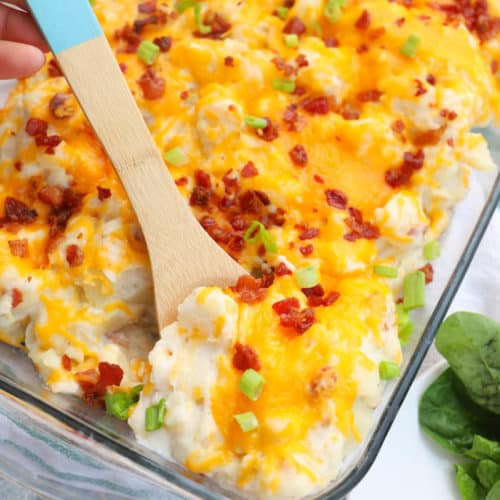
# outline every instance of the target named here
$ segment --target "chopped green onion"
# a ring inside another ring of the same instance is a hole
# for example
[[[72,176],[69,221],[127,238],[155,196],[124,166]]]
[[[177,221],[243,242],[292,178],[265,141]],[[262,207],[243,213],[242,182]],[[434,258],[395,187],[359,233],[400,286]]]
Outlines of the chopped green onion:
[[[374,268],[374,273],[380,276],[386,277],[389,278],[397,278],[398,274],[398,269],[390,266],[379,265],[375,265]]]
[[[410,58],[414,58],[416,54],[420,41],[419,37],[413,33],[408,38],[401,47],[400,50],[401,54],[405,56]]]
[[[176,9],[178,13],[182,13],[196,4],[196,0],[179,0],[176,5]]]
[[[158,56],[160,52],[160,47],[154,43],[146,40],[142,41],[138,48],[137,53],[138,57],[147,65],[152,65]]]
[[[295,91],[296,85],[294,81],[292,80],[285,79],[281,78],[277,78],[272,81],[272,86],[274,90],[277,90],[286,93],[292,93]]]
[[[299,39],[297,34],[286,34],[284,35],[284,39],[285,45],[289,48],[294,48],[298,47],[299,43]]]
[[[246,433],[252,431],[258,427],[258,421],[256,417],[253,412],[247,412],[235,415],[234,414],[234,418],[239,425],[242,431]]]
[[[247,230],[244,235],[244,241],[248,243],[254,243],[260,241],[263,243],[266,250],[271,253],[277,253],[277,248],[276,241],[272,235],[265,227],[261,222],[257,221],[253,221]]]
[[[404,295],[403,305],[406,310],[410,310],[425,306],[425,274],[419,270],[406,276],[405,276],[403,285]]]
[[[424,258],[427,260],[433,260],[437,259],[440,255],[441,253],[441,249],[440,242],[436,240],[428,242],[424,245],[423,252]]]
[[[106,410],[108,414],[116,417],[124,421],[128,419],[129,408],[138,401],[140,393],[143,387],[141,384],[132,388],[130,392],[107,393],[105,396],[105,400]]]
[[[403,304],[396,304],[396,310],[398,331],[398,335],[401,345],[403,346],[407,345],[411,338],[413,331],[414,326],[410,318],[409,312],[405,310]]]
[[[201,3],[195,3],[194,8],[195,21],[197,26],[198,31],[202,34],[208,34],[212,31],[211,27],[204,24],[202,18],[202,7]]]
[[[299,269],[295,271],[295,276],[297,283],[301,289],[308,288],[312,288],[319,284],[320,280],[319,273],[317,268],[313,266],[310,266],[305,268]]]
[[[328,0],[324,8],[323,13],[326,18],[330,22],[336,22],[340,20],[342,13],[342,8],[345,4],[347,0]]]
[[[318,36],[321,37],[323,33],[323,31],[319,23],[315,21],[311,24],[311,28],[314,33]]]
[[[183,150],[179,147],[175,147],[164,153],[164,159],[170,164],[175,166],[179,166],[183,165],[187,163],[188,159],[186,155]]]
[[[276,12],[279,18],[283,20],[284,20],[287,18],[289,10],[289,8],[282,6],[277,8],[276,7]]]
[[[254,401],[258,400],[264,388],[265,380],[260,373],[252,369],[247,369],[243,374],[240,379],[239,384],[239,388],[241,392],[251,400]]]
[[[165,400],[163,397],[158,403],[147,408],[145,414],[145,429],[149,432],[157,430],[161,428],[164,422],[166,410],[165,405]]]
[[[386,381],[392,380],[400,375],[400,369],[397,363],[386,361],[381,361],[379,365],[379,374],[381,379]]]
[[[254,116],[248,115],[247,114],[244,118],[245,124],[250,127],[257,129],[264,129],[266,128],[268,124],[266,119]]]

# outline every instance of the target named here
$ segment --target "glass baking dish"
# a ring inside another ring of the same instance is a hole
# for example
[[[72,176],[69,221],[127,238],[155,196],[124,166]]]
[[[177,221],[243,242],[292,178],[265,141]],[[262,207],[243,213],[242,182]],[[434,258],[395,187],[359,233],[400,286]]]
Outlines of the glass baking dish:
[[[238,498],[238,492],[223,491],[214,481],[200,475],[196,475],[142,447],[135,441],[132,433],[126,424],[106,415],[102,410],[87,405],[77,398],[50,393],[38,377],[30,361],[22,351],[0,343],[0,388],[2,397],[0,415],[9,415],[10,420],[24,423],[28,429],[32,421],[33,428],[50,435],[52,440],[85,454],[102,463],[123,470],[127,477],[138,477],[152,488],[152,496],[123,491],[115,498],[150,498],[167,497],[169,492],[174,496],[212,498]],[[465,237],[459,242],[447,238],[449,231],[443,236],[443,255],[435,267],[435,280],[427,289],[427,305],[414,316],[415,332],[411,342],[404,350],[405,355],[401,378],[386,386],[381,403],[375,413],[371,431],[353,453],[347,457],[342,471],[338,478],[320,493],[310,498],[324,498],[339,499],[345,497],[364,476],[375,459],[404,399],[433,340],[435,334],[463,278],[500,199],[500,176],[495,172],[474,172],[472,185],[486,195],[484,203],[469,203],[465,211],[463,203],[458,206],[452,223],[459,224]],[[490,129],[481,130],[488,141],[496,162],[500,165],[500,131]],[[29,482],[30,478],[20,469],[10,466],[8,460],[0,460],[0,480],[3,474],[20,481]],[[47,482],[46,486],[37,486],[36,491],[57,497],[53,483]],[[473,190],[467,196],[478,198]],[[0,107],[2,89],[0,85]]]

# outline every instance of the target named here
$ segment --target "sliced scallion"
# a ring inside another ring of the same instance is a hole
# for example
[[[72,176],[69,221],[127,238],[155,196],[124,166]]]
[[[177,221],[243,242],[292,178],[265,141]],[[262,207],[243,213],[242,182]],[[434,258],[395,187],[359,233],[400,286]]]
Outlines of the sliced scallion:
[[[301,289],[308,288],[312,288],[319,284],[320,281],[319,272],[317,268],[313,266],[310,266],[305,268],[299,269],[295,271],[295,278],[298,284]]]
[[[175,147],[164,153],[164,159],[170,164],[174,166],[181,166],[187,163],[188,159],[186,155],[183,150],[179,147]]]
[[[195,3],[194,8],[195,21],[197,26],[198,31],[202,34],[209,34],[212,30],[210,26],[208,26],[203,23],[202,14],[202,7],[201,3]]]
[[[179,0],[176,5],[176,9],[178,13],[182,13],[188,9],[195,6],[196,2],[196,0]]]
[[[392,380],[400,375],[400,370],[399,365],[393,362],[387,361],[381,361],[379,364],[379,374],[381,379],[387,381]]]
[[[272,81],[272,85],[273,89],[281,92],[288,93],[292,93],[295,91],[296,85],[294,81],[292,80],[285,79],[281,78],[277,78]]]
[[[145,430],[149,432],[157,430],[161,428],[164,422],[166,410],[165,404],[165,400],[163,397],[158,403],[147,408],[145,414]]]
[[[396,311],[398,331],[398,335],[401,345],[403,346],[407,345],[411,338],[413,331],[414,326],[410,318],[409,312],[405,310],[403,304],[396,304]]]
[[[260,221],[253,221],[247,230],[244,235],[244,241],[248,243],[255,243],[261,240],[267,252],[273,253],[277,253],[277,245],[275,240],[271,233],[270,233]]]
[[[239,388],[241,392],[251,400],[255,401],[259,398],[262,393],[265,384],[265,380],[260,373],[252,369],[247,369],[243,374],[240,379],[239,384]]]
[[[403,286],[403,292],[404,296],[403,301],[403,305],[406,310],[410,310],[425,306],[425,274],[419,270],[405,276]]]
[[[390,266],[380,265],[375,265],[374,268],[374,273],[380,276],[382,276],[388,278],[397,278],[398,274],[398,269]]]
[[[289,10],[289,8],[283,6],[279,6],[281,7],[276,8],[276,12],[279,18],[283,20],[284,20],[287,18]]]
[[[264,129],[266,128],[268,124],[266,119],[250,115],[245,115],[244,120],[246,125],[252,128],[259,129]]]
[[[441,253],[441,249],[440,242],[436,240],[428,242],[424,246],[423,251],[423,255],[426,260],[433,260],[437,259],[440,255]]]
[[[284,37],[284,41],[285,45],[289,48],[297,48],[299,44],[299,39],[297,34],[285,34]]]
[[[258,421],[256,417],[253,412],[246,412],[240,414],[234,415],[234,418],[239,425],[242,431],[246,433],[256,429],[258,426]]]
[[[336,22],[340,20],[342,13],[342,8],[345,4],[347,0],[328,0],[323,10],[323,14],[326,19],[330,22]]]
[[[138,57],[147,65],[152,65],[158,56],[160,52],[160,47],[154,43],[150,41],[145,40],[140,43],[137,52]]]
[[[412,33],[404,43],[400,49],[401,54],[405,56],[410,58],[414,58],[417,52],[418,47],[420,43],[420,40],[417,34]]]
[[[142,385],[137,385],[128,392],[107,393],[105,397],[105,404],[107,413],[124,421],[128,419],[129,408],[138,401],[140,393],[143,387]]]

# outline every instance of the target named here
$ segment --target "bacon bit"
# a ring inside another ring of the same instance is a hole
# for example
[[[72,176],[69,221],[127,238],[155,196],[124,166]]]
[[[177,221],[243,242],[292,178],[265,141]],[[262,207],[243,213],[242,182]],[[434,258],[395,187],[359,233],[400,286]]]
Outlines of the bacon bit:
[[[252,369],[258,371],[261,369],[261,364],[257,354],[253,348],[248,345],[245,345],[238,342],[234,346],[234,352],[232,360],[233,367],[238,370],[243,371],[248,369]]]
[[[150,0],[145,2],[138,5],[138,12],[141,13],[153,13],[157,10],[156,0]]]
[[[425,158],[423,150],[418,150],[416,153],[404,152],[403,163],[399,168],[394,168],[390,169],[385,172],[385,180],[387,184],[393,188],[399,187],[409,182],[415,170],[418,170],[422,168]]]
[[[360,113],[358,109],[357,109],[351,104],[347,102],[343,102],[336,111],[346,120],[355,120],[359,119],[360,115]]]
[[[268,272],[270,273],[263,273],[261,277],[261,287],[263,288],[267,288],[271,287],[274,282],[275,277],[273,272]],[[262,246],[265,255],[266,250],[263,244]]]
[[[46,186],[42,188],[38,194],[38,197],[41,202],[46,204],[52,207],[56,207],[60,206],[63,202],[64,197],[64,193],[63,189],[57,186]]]
[[[91,401],[97,399],[105,395],[107,386],[119,386],[123,378],[123,371],[119,365],[107,363],[108,362],[100,362],[98,366],[98,370],[92,369],[81,372],[75,374],[75,378],[79,384],[84,394],[84,400]]]
[[[211,29],[209,33],[204,34],[197,31],[194,34],[195,37],[202,38],[209,38],[215,40],[222,39],[225,34],[231,29],[232,25],[228,22],[220,15],[217,13],[213,14],[212,12],[208,11],[205,15],[203,21],[204,25],[209,26]]]
[[[19,289],[16,288],[12,289],[12,309],[18,308],[16,307],[23,302],[23,296],[22,292]]]
[[[495,75],[498,71],[499,68],[499,64],[497,60],[492,60],[490,65],[492,74]]]
[[[427,90],[424,85],[419,79],[415,79],[415,81],[417,88],[415,95],[415,97],[418,97],[427,93]]]
[[[292,297],[294,298],[287,298],[280,301],[276,302],[272,305],[273,310],[279,315],[284,314],[291,313],[292,309],[296,309],[300,308],[300,304],[298,298]]]
[[[391,128],[395,133],[400,134],[404,131],[405,127],[405,126],[404,122],[400,119],[397,119],[399,120],[395,120],[391,125]]]
[[[291,34],[302,35],[306,32],[306,27],[305,25],[298,17],[294,16],[287,23],[284,27],[283,29],[283,33],[287,34]]]
[[[403,26],[403,25],[405,22],[405,18],[403,17],[396,19],[395,24],[399,27]]]
[[[82,249],[77,245],[71,244],[66,249],[66,259],[70,267],[77,267],[82,265],[84,256]]]
[[[363,221],[363,216],[360,210],[353,207],[349,207],[349,211],[350,217],[343,220],[351,231],[343,236],[345,240],[353,242],[360,238],[369,239],[377,239],[380,235],[380,229],[372,223]]]
[[[446,142],[447,142],[448,146],[452,147],[453,149],[454,145],[454,139],[452,138],[448,138]]]
[[[302,104],[303,109],[307,112],[314,115],[314,114],[323,115],[328,114],[330,110],[330,105],[328,97],[324,96],[319,97],[306,99]]]
[[[43,136],[47,134],[48,128],[48,123],[47,121],[35,118],[30,118],[27,122],[25,128],[26,133],[30,136],[33,137]]]
[[[342,191],[334,189],[325,189],[325,195],[327,203],[331,206],[342,210],[346,209],[348,201],[347,195]]]
[[[331,305],[337,301],[340,296],[339,292],[331,292],[327,295],[325,295],[325,291],[321,285],[316,285],[318,286],[312,288],[306,289],[301,289],[308,299],[308,307],[327,307]]]
[[[428,74],[426,78],[427,83],[428,83],[433,86],[436,84],[436,79],[434,75],[432,74]]]
[[[308,308],[306,309],[300,310],[300,305],[298,299],[294,298],[288,298],[273,304],[273,309],[279,316],[281,326],[295,330],[296,334],[301,335],[305,333],[316,321],[315,315],[313,309]]]
[[[142,39],[134,30],[131,26],[127,24],[121,29],[116,31],[114,35],[115,40],[122,40],[127,43],[125,48],[120,51],[127,53],[136,53]]]
[[[230,56],[226,56],[224,59],[224,65],[228,67],[234,67],[234,57]]]
[[[122,73],[123,74],[127,74],[128,70],[128,67],[126,63],[122,62],[120,63],[119,64],[120,69]]]
[[[306,228],[299,234],[298,238],[303,241],[313,239],[317,237],[320,233],[320,229],[318,228]]]
[[[27,205],[20,201],[11,197],[7,197],[5,200],[4,210],[5,208],[5,217],[2,219],[0,219],[0,226],[3,222],[10,223],[28,224],[35,221],[38,215],[36,210],[29,208]]]
[[[48,64],[48,73],[50,77],[56,77],[63,76],[63,74],[58,63],[55,59],[51,59]]]
[[[36,136],[35,142],[37,146],[46,146],[45,154],[54,154],[54,148],[58,146],[62,142],[62,138],[57,135],[52,135],[50,136]]]
[[[309,244],[299,247],[299,249],[300,253],[304,256],[308,256],[312,254],[314,251],[314,245],[310,244]]]
[[[379,38],[385,34],[386,33],[386,29],[383,27],[379,27],[374,29],[369,32],[369,36],[370,40],[375,40]]]
[[[54,117],[58,119],[63,119],[68,118],[74,115],[76,109],[72,102],[68,102],[68,100],[72,101],[71,95],[62,93],[56,93],[52,98],[49,104],[49,109]]]
[[[325,47],[330,48],[336,48],[339,46],[339,42],[338,39],[332,36],[331,37],[327,37],[323,39],[323,40]]]
[[[360,30],[365,30],[369,28],[371,21],[371,17],[368,11],[365,9],[355,23],[355,27]]]
[[[279,134],[277,126],[274,124],[272,122],[268,117],[264,117],[264,118],[267,122],[267,126],[263,129],[257,129],[257,135],[262,139],[268,142],[271,142],[277,138]]]
[[[160,99],[164,96],[165,92],[166,84],[165,79],[157,75],[154,70],[149,66],[144,73],[137,82],[141,88],[143,92],[144,98],[148,100],[156,100]]]
[[[153,40],[153,43],[157,45],[160,49],[161,52],[164,53],[168,52],[171,48],[172,44],[172,40],[171,37],[167,36],[161,36],[163,37],[158,37]]]
[[[292,161],[296,166],[301,167],[305,167],[308,162],[308,157],[307,153],[305,149],[302,145],[298,144],[289,151],[289,155]]]
[[[282,120],[286,123],[288,127],[288,131],[298,131],[299,121],[299,116],[297,110],[298,108],[296,104],[291,104],[286,108]]]
[[[97,186],[98,196],[99,200],[102,201],[103,201],[110,198],[111,196],[111,190],[107,188],[104,188],[100,186]]]
[[[233,175],[231,175],[233,171],[231,168],[223,177],[222,180],[225,188],[225,192],[226,194],[230,194],[238,192],[240,188],[239,183],[239,179]]]
[[[140,35],[146,26],[151,25],[159,25],[166,24],[167,20],[167,16],[165,12],[159,11],[157,13],[143,19],[135,20],[133,24],[133,29],[136,34]]]
[[[210,174],[209,174],[204,171],[200,169],[196,169],[194,173],[194,177],[196,185],[202,187],[209,189],[211,188],[211,181]]]
[[[358,54],[366,53],[369,49],[368,45],[364,43],[359,46],[358,46],[356,50]]]
[[[199,186],[195,186],[193,190],[189,202],[191,206],[208,206],[211,195],[211,191],[208,189]]]
[[[21,161],[16,161],[14,164],[14,169],[15,167],[16,171],[20,172],[22,170],[23,164]]]
[[[305,54],[299,54],[296,58],[295,60],[298,68],[308,67],[309,66],[309,62]]]
[[[183,186],[187,185],[188,181],[188,177],[187,179],[186,175],[175,180],[175,184],[178,186]]]
[[[307,389],[312,398],[317,399],[330,397],[334,391],[337,384],[337,376],[335,371],[333,367],[329,366],[325,366],[316,374],[307,386]]]
[[[61,362],[63,369],[67,371],[71,371],[72,363],[71,364],[71,359],[65,353],[62,357]]]
[[[364,103],[369,102],[378,102],[383,94],[384,93],[376,89],[371,89],[358,93],[357,96],[357,100]]]
[[[231,288],[231,289],[238,294],[240,300],[245,303],[250,304],[254,304],[262,301],[266,298],[267,294],[267,289],[261,287],[261,282],[249,275],[242,275],[238,280],[236,286]]]
[[[444,125],[437,129],[425,131],[418,134],[413,138],[413,142],[416,147],[432,146],[438,144],[442,137],[447,127]]]
[[[434,276],[434,272],[432,264],[428,263],[426,265],[419,269],[419,271],[423,272],[425,275],[425,283],[428,284],[432,282]]]
[[[183,100],[187,100],[189,97],[189,92],[185,90],[180,93],[180,99]]]
[[[291,275],[292,273],[292,271],[282,262],[280,262],[274,271],[276,275],[277,276],[282,277],[280,276]]]
[[[29,258],[29,248],[27,239],[20,239],[18,240],[9,240],[8,243],[10,250],[11,255],[22,258]]]
[[[452,121],[456,119],[458,115],[457,114],[455,111],[452,111],[445,108],[440,111],[440,116],[449,120],[450,121]]]
[[[252,161],[249,161],[249,162],[245,164],[241,170],[241,176],[245,178],[248,178],[253,177],[258,175],[259,173],[255,165]]]
[[[236,231],[241,231],[245,229],[246,228],[246,224],[244,220],[241,216],[237,215],[230,220],[231,227]]]
[[[325,182],[324,178],[317,174],[314,174],[313,178],[314,180],[315,181],[320,184],[324,184]]]

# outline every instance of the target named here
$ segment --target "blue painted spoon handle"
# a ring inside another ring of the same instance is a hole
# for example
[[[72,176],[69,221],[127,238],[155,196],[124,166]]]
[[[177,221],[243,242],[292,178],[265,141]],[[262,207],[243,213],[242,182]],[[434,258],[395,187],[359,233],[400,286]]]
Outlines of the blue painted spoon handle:
[[[78,45],[103,35],[100,25],[99,25],[88,0],[26,0],[49,45],[54,54],[57,54]]]

